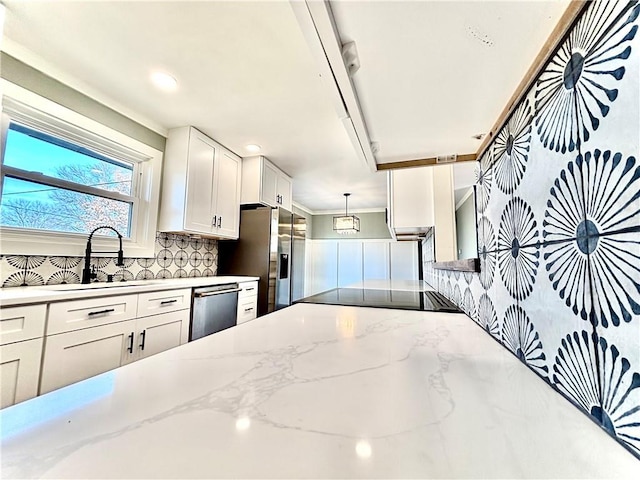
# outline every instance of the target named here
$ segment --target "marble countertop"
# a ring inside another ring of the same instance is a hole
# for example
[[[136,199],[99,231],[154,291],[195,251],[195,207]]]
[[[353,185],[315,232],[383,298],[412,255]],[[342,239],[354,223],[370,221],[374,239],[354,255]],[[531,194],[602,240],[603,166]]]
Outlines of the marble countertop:
[[[7,478],[520,478],[640,478],[640,462],[466,317],[458,314],[299,304],[0,411],[1,433],[1,476]]]
[[[260,277],[244,276],[215,276],[208,277],[170,279],[134,280],[125,282],[103,283],[96,283],[88,285],[76,284],[53,285],[0,288],[0,305],[4,307],[9,306],[70,300],[82,298],[86,298],[139,293],[161,290],[169,290],[238,282],[255,281]]]

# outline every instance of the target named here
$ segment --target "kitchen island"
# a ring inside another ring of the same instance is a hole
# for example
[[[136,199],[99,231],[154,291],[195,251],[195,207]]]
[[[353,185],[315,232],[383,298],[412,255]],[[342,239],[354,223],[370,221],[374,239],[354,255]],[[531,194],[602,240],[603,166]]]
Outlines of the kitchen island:
[[[469,478],[585,478],[640,478],[640,462],[462,314],[308,304],[299,304],[0,411],[2,472],[3,478]]]

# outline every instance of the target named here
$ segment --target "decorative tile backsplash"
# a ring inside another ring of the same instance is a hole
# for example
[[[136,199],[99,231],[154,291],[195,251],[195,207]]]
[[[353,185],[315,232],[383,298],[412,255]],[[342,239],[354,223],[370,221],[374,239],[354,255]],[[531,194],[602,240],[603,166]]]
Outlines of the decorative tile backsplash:
[[[603,2],[591,2],[520,104],[478,163],[477,192],[478,245],[481,273],[471,274],[432,269],[433,237],[428,235],[423,248],[424,279],[459,306],[483,329],[596,422],[627,449],[640,458],[640,158],[640,36],[638,32],[640,5],[637,1]]]
[[[107,275],[114,275],[114,281],[129,280],[216,276],[217,271],[218,250],[217,241],[212,239],[194,238],[184,235],[159,232],[156,237],[155,258],[124,258],[124,267],[117,266],[115,257],[99,257],[91,259],[96,268],[97,281],[107,281]],[[84,261],[84,257],[58,257],[10,255],[0,257],[0,279],[3,287],[50,285],[68,283],[80,283]]]

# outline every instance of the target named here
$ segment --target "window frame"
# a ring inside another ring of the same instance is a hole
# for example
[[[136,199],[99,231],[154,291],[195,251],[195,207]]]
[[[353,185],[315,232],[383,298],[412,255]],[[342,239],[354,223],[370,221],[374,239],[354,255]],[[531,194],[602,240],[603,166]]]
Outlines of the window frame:
[[[158,150],[135,139],[25,89],[2,79],[1,128],[0,161],[0,196],[5,176],[63,188],[99,196],[129,202],[133,199],[129,237],[123,238],[124,257],[141,258],[152,258],[155,254],[155,241],[159,204],[161,171],[163,153]],[[110,192],[85,185],[82,190],[77,188],[79,184],[48,176],[35,175],[21,169],[4,165],[4,154],[8,128],[12,122],[88,149],[107,158],[133,164],[132,190],[131,196]],[[25,228],[0,226],[0,245],[2,254],[83,256],[87,238],[86,233],[59,232]],[[114,250],[114,238],[97,232],[92,241],[97,256],[110,256],[114,254],[99,254],[99,250]]]

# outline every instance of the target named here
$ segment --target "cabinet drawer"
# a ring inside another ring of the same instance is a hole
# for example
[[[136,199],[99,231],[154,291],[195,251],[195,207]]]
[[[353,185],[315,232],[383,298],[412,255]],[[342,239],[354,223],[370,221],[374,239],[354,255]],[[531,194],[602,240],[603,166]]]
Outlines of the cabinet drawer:
[[[257,296],[258,290],[258,281],[253,281],[251,282],[247,282],[239,283],[239,286],[242,290],[238,294],[239,303],[245,298],[255,296]]]
[[[237,325],[247,321],[255,319],[257,315],[257,302],[255,297],[252,297],[243,301],[239,301],[238,305],[237,320]]]
[[[137,317],[142,317],[181,310],[190,308],[191,300],[191,289],[182,289],[180,290],[174,290],[143,293],[139,294],[137,310]]]
[[[118,296],[94,298],[64,302],[50,304],[47,328],[47,335],[71,331],[128,320],[136,317],[138,295],[124,295]]]
[[[46,314],[46,304],[30,305],[4,308],[0,309],[0,345],[42,337],[44,335]]]

